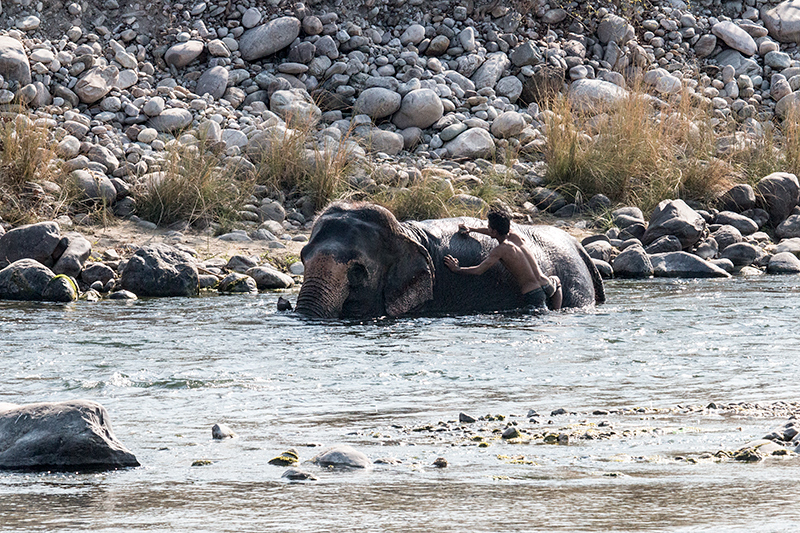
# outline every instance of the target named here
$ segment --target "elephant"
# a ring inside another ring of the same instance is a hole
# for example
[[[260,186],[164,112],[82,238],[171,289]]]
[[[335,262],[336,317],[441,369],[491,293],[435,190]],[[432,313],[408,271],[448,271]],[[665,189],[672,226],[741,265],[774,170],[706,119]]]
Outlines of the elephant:
[[[475,226],[482,224],[477,219],[464,217],[400,223],[388,209],[368,203],[333,202],[316,218],[308,243],[301,250],[301,259],[305,268],[304,280],[296,302],[296,311],[307,316],[319,318],[361,318],[408,315],[481,313],[519,309],[525,306],[517,282],[499,262],[480,276],[466,276],[451,272],[443,262],[445,255],[453,255],[465,266],[478,264],[490,251],[496,243],[487,236],[479,234],[462,235],[458,230],[459,223]],[[558,275],[562,283],[564,307],[584,307],[605,302],[602,279],[590,257],[577,240],[561,229],[543,225],[531,226],[512,224],[513,228],[530,236],[535,257],[545,275]]]

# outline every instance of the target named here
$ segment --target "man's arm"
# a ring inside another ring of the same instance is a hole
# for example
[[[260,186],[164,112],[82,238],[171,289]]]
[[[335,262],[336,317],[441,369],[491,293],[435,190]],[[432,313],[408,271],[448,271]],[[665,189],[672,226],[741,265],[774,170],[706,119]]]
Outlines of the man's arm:
[[[478,275],[482,274],[497,263],[502,257],[502,250],[501,245],[493,249],[487,258],[482,261],[479,265],[468,267],[461,267],[458,262],[458,260],[449,255],[444,258],[445,265],[452,271],[456,273],[472,275]]]
[[[459,224],[459,233],[464,234],[474,233],[478,233],[486,235],[489,235],[489,232],[488,228],[470,227],[463,224]]]

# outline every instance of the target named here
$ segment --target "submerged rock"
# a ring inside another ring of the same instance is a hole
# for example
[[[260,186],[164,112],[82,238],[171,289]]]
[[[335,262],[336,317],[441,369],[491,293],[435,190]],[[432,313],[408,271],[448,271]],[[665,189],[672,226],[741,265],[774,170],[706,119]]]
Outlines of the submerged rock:
[[[367,456],[348,445],[336,445],[321,452],[311,459],[312,462],[321,466],[352,468],[370,469],[372,465]]]

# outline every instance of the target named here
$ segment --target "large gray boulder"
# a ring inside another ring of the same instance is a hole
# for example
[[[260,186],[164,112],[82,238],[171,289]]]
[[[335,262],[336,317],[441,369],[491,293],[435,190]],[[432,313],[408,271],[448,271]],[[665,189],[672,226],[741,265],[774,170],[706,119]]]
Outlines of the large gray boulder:
[[[791,215],[779,224],[775,230],[775,233],[778,238],[784,239],[800,237],[800,215]]]
[[[98,171],[81,169],[73,171],[70,175],[71,180],[76,189],[80,194],[80,199],[84,201],[101,203],[109,206],[113,204],[116,199],[117,193],[116,189],[108,176]]]
[[[688,249],[698,242],[706,229],[706,223],[702,216],[691,208],[682,200],[665,200],[659,203],[652,215],[647,229],[642,238],[643,245],[648,245],[664,235],[673,235],[679,239],[684,250]]]
[[[189,41],[178,43],[169,48],[164,55],[164,61],[169,65],[179,68],[185,67],[200,56],[205,47],[204,42],[197,40],[189,40]]]
[[[84,104],[92,104],[99,101],[108,94],[117,83],[119,76],[119,70],[115,65],[94,67],[80,78],[75,86],[74,91]]]
[[[743,241],[743,237],[740,231],[734,227],[729,225],[721,225],[712,235],[715,240],[718,244],[718,249],[720,252],[729,246]]]
[[[491,159],[495,152],[495,144],[490,133],[484,129],[479,127],[475,127],[467,130],[445,145],[450,157],[457,159],[467,159],[484,158]]]
[[[653,276],[653,265],[645,251],[640,245],[631,245],[621,252],[614,260],[612,264],[614,277],[621,278],[647,278]]]
[[[777,253],[771,257],[767,266],[767,272],[771,274],[800,274],[800,260],[792,252],[785,252]]]
[[[600,22],[597,29],[597,34],[599,39],[602,44],[606,44],[613,42],[620,46],[622,46],[635,37],[635,31],[633,27],[625,18],[612,14],[607,14]]]
[[[55,275],[50,269],[33,259],[20,259],[0,270],[0,300],[35,301],[43,301],[43,295],[48,285]]]
[[[692,254],[681,251],[662,253],[650,255],[649,257],[653,266],[653,276],[660,277],[697,278],[726,278],[731,276],[728,273],[719,267]]]
[[[278,17],[267,23],[245,31],[239,40],[239,48],[242,58],[246,61],[253,61],[273,54],[289,46],[299,35],[301,23],[296,17]]]
[[[748,56],[754,55],[757,50],[757,46],[753,37],[740,27],[730,21],[722,21],[712,26],[712,33],[715,35],[731,48],[736,50]]]
[[[15,228],[0,236],[0,269],[20,259],[27,258],[32,259],[46,266],[53,266],[55,259],[53,255],[59,245],[61,238],[59,226],[56,222],[41,222],[41,223],[26,225]]]
[[[53,267],[54,274],[63,274],[77,278],[80,274],[86,261],[91,254],[92,246],[90,242],[79,233],[73,232],[63,236],[58,247],[63,249],[63,251]]]
[[[157,116],[154,116],[149,119],[148,124],[150,127],[155,129],[159,132],[174,133],[184,129],[191,125],[193,118],[192,114],[189,110],[180,108],[174,108],[170,109],[166,109]]]
[[[140,466],[135,457],[115,436],[110,425],[107,411],[100,404],[85,400],[61,402],[28,404],[4,409],[0,405],[0,470],[47,471],[97,471]]]
[[[432,125],[442,117],[444,108],[440,98],[432,89],[418,89],[409,92],[403,97],[399,111],[393,117],[393,123],[400,129],[415,127],[424,129]]]
[[[399,93],[392,90],[380,87],[372,87],[362,91],[354,105],[354,114],[365,114],[376,120],[392,115],[400,109],[402,99]]]
[[[320,108],[316,106],[307,91],[300,89],[292,89],[288,90],[279,90],[274,92],[270,98],[270,110],[285,120],[290,125],[294,127],[310,127],[316,124],[319,120],[322,114]]]
[[[194,260],[189,254],[164,244],[156,244],[141,248],[127,261],[121,274],[121,284],[123,288],[141,297],[184,296],[195,296],[199,291],[197,267]]]
[[[258,266],[248,269],[246,274],[255,280],[258,290],[284,289],[292,287],[294,283],[293,279],[288,275],[281,272],[273,268],[265,266]]]
[[[756,197],[753,188],[747,184],[737,184],[732,187],[721,196],[718,200],[719,208],[723,211],[731,211],[740,213],[756,206]]]
[[[740,214],[729,211],[720,211],[715,218],[715,224],[728,225],[735,227],[743,235],[750,235],[759,230],[757,223],[748,217]]]
[[[227,88],[229,77],[229,72],[224,66],[215,66],[204,72],[198,80],[195,91],[198,95],[202,96],[207,93],[211,95],[216,100],[222,98]]]
[[[729,259],[737,268],[751,265],[758,262],[764,256],[764,252],[755,245],[745,242],[739,242],[728,246],[721,252],[720,259]]]
[[[783,172],[775,172],[763,178],[756,184],[755,191],[760,197],[764,208],[769,214],[772,225],[776,226],[786,219],[791,213],[800,198],[800,184],[797,178],[794,174]]]
[[[771,37],[777,41],[787,43],[796,43],[800,42],[800,0],[788,0],[779,4],[772,9],[768,10],[762,9],[761,18]]]
[[[14,81],[18,83],[20,87],[27,85],[31,83],[31,75],[30,64],[26,53],[22,43],[18,40],[7,36],[0,36],[0,74],[2,78],[10,82]]]
[[[613,83],[597,79],[580,79],[573,82],[570,86],[568,98],[574,110],[584,113],[599,113],[619,106],[628,96],[628,92],[623,88]]]
[[[495,85],[502,76],[504,71],[512,65],[507,55],[503,52],[496,52],[488,54],[487,58],[470,78],[477,90],[484,88],[494,88]]]
[[[372,465],[367,456],[348,445],[337,445],[324,450],[311,459],[312,462],[320,466],[346,468],[353,468],[370,469]]]

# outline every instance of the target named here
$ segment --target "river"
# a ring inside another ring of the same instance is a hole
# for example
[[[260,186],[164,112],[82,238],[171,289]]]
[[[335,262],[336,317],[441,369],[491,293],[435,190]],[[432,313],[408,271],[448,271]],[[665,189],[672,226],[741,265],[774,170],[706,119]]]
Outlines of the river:
[[[800,459],[794,456],[747,463],[713,457],[719,450],[733,450],[789,421],[785,402],[799,402],[800,276],[695,280],[614,281],[607,283],[608,303],[595,309],[531,316],[518,313],[372,320],[361,322],[314,321],[276,311],[277,294],[51,304],[0,302],[0,402],[24,403],[85,398],[106,406],[116,436],[135,454],[143,467],[99,474],[37,474],[0,472],[0,531],[454,531],[783,531],[796,526],[792,510],[800,503]],[[319,479],[295,484],[280,477],[285,469],[267,461],[293,447],[304,462],[330,444],[350,444],[373,459],[392,458],[397,464],[376,464],[371,471],[331,471],[300,464]],[[609,428],[610,438],[573,438],[560,444],[545,444],[541,438],[507,443],[497,434],[511,423],[531,435]],[[211,438],[212,424],[227,423],[239,436],[219,442]],[[457,422],[461,412],[483,419],[471,425]],[[431,465],[440,456],[449,462],[445,469]],[[483,429],[485,446],[470,437]],[[701,409],[712,402],[727,409]]]

